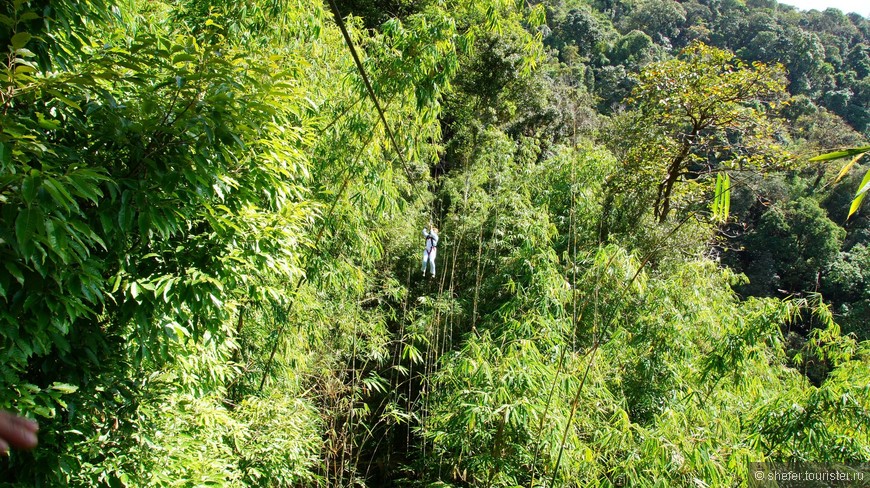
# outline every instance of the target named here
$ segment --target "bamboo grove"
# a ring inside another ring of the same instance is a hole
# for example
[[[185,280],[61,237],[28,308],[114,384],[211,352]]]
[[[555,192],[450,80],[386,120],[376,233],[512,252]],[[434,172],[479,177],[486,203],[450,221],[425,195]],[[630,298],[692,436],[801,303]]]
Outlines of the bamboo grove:
[[[829,150],[866,146],[869,118],[870,22],[835,11],[802,13],[774,2],[574,1],[398,1],[8,0],[0,8],[0,45],[4,50],[0,105],[0,408],[39,420],[39,447],[0,458],[2,486],[196,486],[377,487],[748,486],[748,462],[870,463],[870,219],[851,202],[867,165],[859,149],[847,168],[808,159]],[[436,223],[441,229],[436,279],[420,277],[421,228]]]

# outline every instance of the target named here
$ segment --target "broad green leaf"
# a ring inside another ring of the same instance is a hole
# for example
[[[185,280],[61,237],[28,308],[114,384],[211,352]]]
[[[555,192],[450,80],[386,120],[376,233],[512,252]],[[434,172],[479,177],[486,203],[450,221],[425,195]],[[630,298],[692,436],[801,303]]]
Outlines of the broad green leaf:
[[[50,388],[64,394],[71,394],[77,392],[79,387],[65,383],[54,382]]]
[[[129,287],[130,294],[133,299],[137,298],[139,294],[139,287],[137,283],[138,282],[132,282]]]
[[[19,284],[24,285],[24,276],[19,267],[15,264],[11,262],[5,263],[5,267],[10,273],[19,283]]]
[[[122,280],[122,273],[118,272],[115,277],[111,291],[111,293],[113,293],[117,292],[120,287]]]
[[[61,222],[57,222],[61,225],[56,224],[52,218],[47,218],[44,225],[46,233],[46,237],[51,250],[59,256],[64,264],[69,264],[70,258],[68,243],[67,227]],[[73,239],[78,238],[74,234]]]
[[[42,214],[37,207],[27,207],[19,211],[15,224],[16,239],[23,251],[30,250],[22,253],[29,257],[32,252],[34,246],[33,239],[36,232],[37,225],[41,219]]]
[[[12,36],[10,43],[13,49],[17,49],[21,48],[29,42],[32,38],[31,34],[27,32],[19,32]]]
[[[25,48],[15,49],[14,54],[23,58],[27,58],[34,57],[37,55],[28,49]]]
[[[61,93],[57,90],[53,89],[45,89],[46,93],[53,95],[56,99],[69,106],[78,110],[81,110],[81,106],[76,102]]]
[[[4,143],[0,142],[0,165],[7,166],[11,163],[12,155],[11,151],[11,147]]]
[[[34,73],[38,71],[36,67],[27,65],[18,65],[15,70],[15,76],[18,80],[22,82],[26,82],[32,79],[28,74]]]
[[[173,56],[172,62],[175,64],[186,62],[193,62],[198,61],[196,57],[190,54],[186,53],[181,53]]]
[[[34,200],[40,186],[40,181],[39,172],[33,171],[23,178],[21,187],[22,191],[22,197],[24,201],[29,206]]]
[[[66,180],[75,189],[74,193],[78,196],[85,198],[95,203],[98,203],[99,198],[103,196],[102,190],[90,180],[84,177],[79,173],[71,173]]]
[[[55,203],[62,207],[68,212],[73,209],[78,209],[78,206],[75,201],[64,186],[54,179],[47,176],[43,181],[43,187],[51,196]]]
[[[38,124],[42,129],[49,130],[58,130],[61,126],[60,122],[56,120],[47,118],[41,113],[36,112]]]
[[[121,205],[119,212],[118,221],[120,227],[124,232],[129,232],[132,228],[135,212],[130,203],[130,198],[131,194],[129,191],[125,191],[122,196]]]

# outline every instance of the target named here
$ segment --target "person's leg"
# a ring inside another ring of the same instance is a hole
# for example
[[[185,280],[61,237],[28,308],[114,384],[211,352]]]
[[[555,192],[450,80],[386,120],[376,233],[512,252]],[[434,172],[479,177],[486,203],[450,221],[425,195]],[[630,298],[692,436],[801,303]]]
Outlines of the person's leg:
[[[430,251],[429,256],[430,271],[432,276],[434,277],[436,273],[435,262],[435,260],[437,252],[436,248],[434,248]]]
[[[428,257],[428,252],[424,250],[423,252],[422,263],[422,271],[425,276]]]

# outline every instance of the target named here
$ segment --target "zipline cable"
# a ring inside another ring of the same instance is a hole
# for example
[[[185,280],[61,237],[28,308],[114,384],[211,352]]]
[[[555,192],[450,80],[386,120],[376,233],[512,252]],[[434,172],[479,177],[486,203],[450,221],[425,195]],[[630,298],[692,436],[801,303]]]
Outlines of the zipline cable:
[[[402,151],[400,147],[397,143],[393,132],[387,121],[383,110],[374,91],[351,38],[347,30],[340,12],[334,0],[329,0],[329,4],[336,22],[350,51],[368,93],[374,104],[383,125],[392,144],[398,155],[409,182],[416,193],[417,189],[416,183],[411,173]]]

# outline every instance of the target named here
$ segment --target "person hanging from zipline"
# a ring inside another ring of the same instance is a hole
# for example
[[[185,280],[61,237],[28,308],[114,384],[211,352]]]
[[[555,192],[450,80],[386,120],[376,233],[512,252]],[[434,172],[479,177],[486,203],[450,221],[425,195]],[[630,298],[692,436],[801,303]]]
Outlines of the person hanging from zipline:
[[[437,251],[437,246],[439,238],[437,227],[431,226],[431,230],[423,229],[423,235],[425,238],[425,249],[423,254],[422,267],[423,276],[426,276],[427,261],[429,265],[431,277],[434,278],[436,273],[435,262]]]

